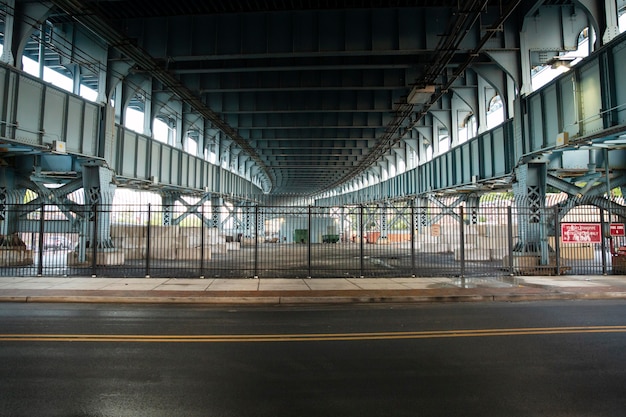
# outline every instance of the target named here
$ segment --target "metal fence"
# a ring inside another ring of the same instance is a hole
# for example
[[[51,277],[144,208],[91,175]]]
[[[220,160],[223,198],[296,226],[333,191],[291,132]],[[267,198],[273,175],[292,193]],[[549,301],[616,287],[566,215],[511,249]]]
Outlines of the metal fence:
[[[277,278],[456,276],[484,276],[560,274],[596,274],[623,273],[621,247],[625,245],[623,209],[603,210],[593,206],[581,206],[565,211],[557,206],[539,210],[535,209],[484,205],[476,209],[464,207],[415,207],[400,204],[383,206],[325,207],[273,207],[255,206],[232,209],[227,213],[204,213],[202,207],[184,215],[149,206],[113,206],[98,210],[74,208],[70,213],[53,206],[4,206],[0,222],[5,234],[0,239],[0,275],[11,276],[209,277],[236,278],[258,277]]]

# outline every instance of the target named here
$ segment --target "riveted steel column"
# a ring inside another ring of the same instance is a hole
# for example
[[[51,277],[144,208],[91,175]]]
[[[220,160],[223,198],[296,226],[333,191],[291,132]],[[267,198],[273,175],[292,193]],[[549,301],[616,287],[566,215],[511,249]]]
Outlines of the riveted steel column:
[[[388,215],[387,211],[388,207],[388,203],[386,202],[379,205],[378,208],[380,211],[379,215],[380,223],[380,238],[382,238],[387,239],[388,235]]]
[[[466,204],[469,210],[469,224],[476,225],[479,221],[479,215],[480,197],[473,195],[467,198]]]
[[[223,204],[223,199],[220,197],[211,197],[211,227],[221,230],[221,211]]]
[[[104,166],[86,165],[83,168],[83,184],[85,195],[85,202],[91,212],[95,209],[100,211],[97,222],[92,215],[92,225],[96,232],[93,236],[97,236],[97,244],[104,249],[112,249],[114,246],[110,236],[110,211],[116,187],[112,182],[113,172]]]
[[[549,265],[549,251],[547,239],[545,203],[547,164],[542,162],[520,165],[516,170],[516,182],[512,185],[518,210],[518,222],[520,239],[516,247],[515,252],[539,257],[540,265]]]
[[[171,226],[173,223],[173,212],[175,205],[176,197],[169,193],[162,196],[162,209],[163,215],[162,222],[163,226]]]
[[[0,235],[7,236],[18,230],[19,220],[18,213],[16,209],[17,205],[22,204],[25,194],[25,190],[20,190],[16,189],[15,178],[15,174],[14,170],[8,167],[0,167]]]

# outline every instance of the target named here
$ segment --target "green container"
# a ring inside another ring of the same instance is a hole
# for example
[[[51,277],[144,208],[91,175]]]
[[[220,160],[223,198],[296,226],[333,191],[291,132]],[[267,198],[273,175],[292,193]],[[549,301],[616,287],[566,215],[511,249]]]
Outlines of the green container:
[[[323,243],[337,243],[339,240],[339,235],[333,234],[329,234],[327,235],[323,235],[322,238]]]
[[[308,243],[308,229],[296,229],[294,232],[294,242],[299,243]]]

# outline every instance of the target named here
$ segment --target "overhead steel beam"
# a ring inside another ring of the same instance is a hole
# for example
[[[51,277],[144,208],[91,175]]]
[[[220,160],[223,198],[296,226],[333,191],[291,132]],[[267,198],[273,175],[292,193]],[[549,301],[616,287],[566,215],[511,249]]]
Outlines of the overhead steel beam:
[[[255,150],[231,126],[226,123],[198,97],[193,93],[172,74],[164,68],[129,39],[122,35],[110,25],[106,21],[102,16],[98,15],[88,3],[77,0],[51,0],[54,4],[72,16],[78,22],[106,41],[111,46],[121,51],[138,64],[142,70],[149,72],[152,76],[170,89],[178,96],[238,144],[245,152],[249,154],[270,182],[274,177]]]
[[[413,83],[419,89],[433,84],[451,61],[460,44],[487,5],[488,1],[474,1],[464,6],[465,13],[459,14],[455,20],[451,21],[447,31],[448,35],[441,38],[440,46],[436,48],[437,52],[436,56],[426,75]],[[387,127],[385,134],[379,140],[375,148],[346,176],[339,181],[328,186],[322,191],[329,191],[357,176],[373,165],[401,139],[397,134],[400,128],[413,113],[414,105],[406,102],[397,103],[394,110],[396,114],[395,118]],[[484,31],[482,36],[477,44],[461,64],[456,66],[453,72],[448,78],[448,82],[439,89],[432,95],[431,99],[425,102],[416,119],[412,122],[412,126],[416,125],[424,116],[432,105],[453,86],[457,78],[480,56],[480,52],[523,0],[512,0],[501,10],[499,18]]]

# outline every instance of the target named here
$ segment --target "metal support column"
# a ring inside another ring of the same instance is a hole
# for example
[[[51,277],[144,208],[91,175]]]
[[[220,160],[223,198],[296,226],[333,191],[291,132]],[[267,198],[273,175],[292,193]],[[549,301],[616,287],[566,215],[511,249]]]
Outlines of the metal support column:
[[[378,208],[380,210],[379,214],[380,232],[380,239],[388,239],[388,210],[389,206],[387,202],[386,202],[379,205]]]
[[[478,196],[472,195],[467,198],[466,205],[469,212],[469,224],[474,225],[478,224],[479,220],[479,215],[480,197]]]
[[[92,215],[89,216],[91,229],[95,228],[97,232],[88,234],[91,236],[95,236],[97,240],[97,248],[102,249],[110,250],[114,249],[114,245],[110,235],[110,225],[111,219],[110,212],[116,187],[112,182],[113,172],[109,169],[103,166],[95,165],[83,165],[83,184],[85,195],[85,203],[89,212],[92,213],[94,208],[98,211],[97,222]]]
[[[221,213],[224,203],[223,199],[220,197],[211,197],[211,208],[210,219],[212,228],[216,228],[221,231],[222,226],[221,219]]]
[[[15,189],[15,174],[12,168],[5,167],[0,167],[0,235],[8,236],[19,230],[19,216],[16,207],[24,202],[25,190],[19,190]]]
[[[519,241],[514,249],[515,256],[539,256],[539,265],[549,265],[549,249],[547,235],[547,217],[545,210],[547,164],[543,162],[530,162],[517,168],[515,177],[517,181],[512,185],[518,210]]]
[[[169,226],[173,225],[174,211],[176,201],[178,196],[168,193],[166,194],[162,195],[162,209],[163,215],[162,222],[163,226]]]

